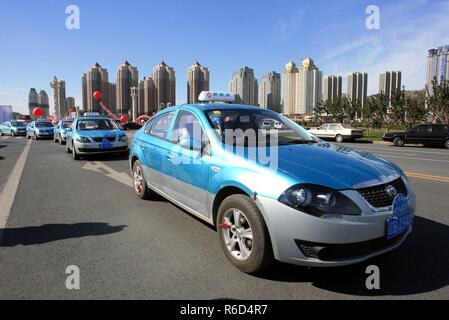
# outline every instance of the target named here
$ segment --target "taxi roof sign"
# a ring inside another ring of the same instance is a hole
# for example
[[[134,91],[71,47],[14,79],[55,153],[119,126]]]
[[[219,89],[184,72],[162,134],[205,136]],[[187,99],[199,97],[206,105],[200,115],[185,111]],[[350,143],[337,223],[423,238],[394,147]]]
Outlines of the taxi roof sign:
[[[82,115],[85,117],[100,117],[100,113],[96,112],[86,112]]]
[[[231,103],[235,102],[235,95],[231,93],[220,92],[204,91],[200,93],[198,100],[201,102],[222,102]]]

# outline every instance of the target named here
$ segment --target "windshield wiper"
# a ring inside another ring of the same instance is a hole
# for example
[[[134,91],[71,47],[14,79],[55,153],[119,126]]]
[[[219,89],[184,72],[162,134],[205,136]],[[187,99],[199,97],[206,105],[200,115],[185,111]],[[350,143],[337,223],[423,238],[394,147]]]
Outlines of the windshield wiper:
[[[278,144],[281,146],[288,145],[296,145],[309,144],[313,144],[317,143],[316,141],[312,140],[301,140],[297,139],[299,140],[293,140]]]

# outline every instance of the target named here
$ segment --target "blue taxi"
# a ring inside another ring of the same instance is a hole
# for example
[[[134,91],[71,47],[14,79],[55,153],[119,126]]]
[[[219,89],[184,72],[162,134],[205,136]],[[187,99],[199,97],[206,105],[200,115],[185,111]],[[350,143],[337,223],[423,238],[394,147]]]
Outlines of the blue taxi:
[[[73,159],[78,160],[84,155],[94,154],[117,153],[124,156],[128,154],[128,139],[126,135],[110,118],[101,116],[96,113],[87,113],[82,117],[78,118],[73,121],[71,128],[68,129],[66,135],[66,151],[73,154]]]
[[[73,119],[66,119],[58,122],[55,126],[54,132],[54,136],[53,138],[55,143],[58,142],[62,145],[66,143],[66,137],[68,129],[70,129],[73,123]]]
[[[131,142],[130,159],[134,190],[139,198],[150,199],[157,193],[199,218],[216,227],[221,246],[228,259],[243,272],[254,273],[270,265],[274,259],[297,265],[327,267],[355,264],[399,247],[412,231],[416,205],[416,197],[404,172],[391,162],[365,152],[320,140],[289,119],[277,113],[256,107],[220,103],[232,100],[230,94],[207,92],[201,94],[201,103],[171,107],[160,112],[135,134]]]
[[[27,126],[26,133],[26,137],[29,139],[33,138],[33,139],[37,140],[41,138],[52,138],[54,134],[54,126],[52,122],[45,120],[37,120],[32,122]]]
[[[6,135],[17,136],[25,136],[26,134],[27,123],[25,121],[15,120],[11,120],[13,121],[5,122],[0,124],[0,136]]]

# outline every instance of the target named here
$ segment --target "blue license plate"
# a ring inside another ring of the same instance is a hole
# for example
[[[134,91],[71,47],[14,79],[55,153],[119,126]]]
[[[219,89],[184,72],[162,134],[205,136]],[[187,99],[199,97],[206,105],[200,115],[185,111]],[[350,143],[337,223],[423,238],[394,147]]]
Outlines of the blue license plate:
[[[102,143],[98,146],[102,149],[111,149],[113,146],[114,145],[108,142],[104,142]]]
[[[406,197],[402,194],[396,195],[393,205],[393,217],[387,220],[386,225],[387,223],[387,239],[391,239],[396,237],[405,232],[411,228],[413,224],[414,216],[413,211],[412,213],[408,207]]]

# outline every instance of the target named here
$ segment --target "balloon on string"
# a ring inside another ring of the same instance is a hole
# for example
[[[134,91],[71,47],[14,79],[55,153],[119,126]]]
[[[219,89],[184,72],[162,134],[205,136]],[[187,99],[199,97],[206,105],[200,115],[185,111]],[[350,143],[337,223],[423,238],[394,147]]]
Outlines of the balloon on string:
[[[33,115],[36,117],[41,117],[43,114],[43,109],[41,107],[37,107],[33,109]]]
[[[124,115],[120,117],[120,121],[123,123],[127,123],[128,120],[126,116]]]
[[[100,101],[102,97],[102,93],[99,91],[95,91],[93,94],[93,96],[94,100],[99,101]]]

